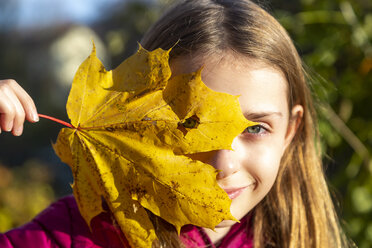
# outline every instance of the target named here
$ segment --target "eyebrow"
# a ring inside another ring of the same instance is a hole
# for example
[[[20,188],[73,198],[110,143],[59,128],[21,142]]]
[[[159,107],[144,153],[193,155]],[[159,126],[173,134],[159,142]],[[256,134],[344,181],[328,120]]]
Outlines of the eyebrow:
[[[254,113],[244,113],[244,115],[248,120],[253,119],[258,119],[271,116],[275,115],[273,116],[283,117],[283,114],[280,112],[256,112]]]

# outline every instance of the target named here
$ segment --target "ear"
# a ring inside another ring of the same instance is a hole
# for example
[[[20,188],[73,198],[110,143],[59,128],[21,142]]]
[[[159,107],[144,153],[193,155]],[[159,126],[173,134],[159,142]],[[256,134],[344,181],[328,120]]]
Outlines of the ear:
[[[290,117],[285,138],[285,142],[284,149],[285,150],[291,142],[297,131],[297,130],[301,123],[303,115],[304,110],[302,105],[294,105],[291,111],[291,117]]]

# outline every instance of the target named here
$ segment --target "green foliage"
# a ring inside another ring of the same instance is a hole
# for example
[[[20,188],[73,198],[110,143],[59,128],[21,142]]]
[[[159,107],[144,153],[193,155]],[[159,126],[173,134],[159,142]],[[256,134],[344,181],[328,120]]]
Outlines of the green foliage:
[[[51,186],[52,176],[47,166],[35,160],[30,160],[18,167],[8,168],[0,164],[0,173],[1,177],[0,184],[0,232],[4,232],[14,227],[22,225],[48,206],[54,199],[54,192]]]
[[[372,31],[372,2],[359,0],[344,1],[336,0],[302,0],[296,11],[285,9],[285,4],[277,3],[279,9],[274,13],[289,32],[302,56],[305,63],[312,69],[313,83],[314,90],[319,99],[320,129],[323,139],[324,152],[331,160],[324,161],[328,164],[327,172],[332,184],[336,187],[341,196],[342,216],[345,222],[345,228],[350,236],[359,247],[372,247],[372,162],[371,158],[372,130],[372,116],[370,110],[372,99]]]

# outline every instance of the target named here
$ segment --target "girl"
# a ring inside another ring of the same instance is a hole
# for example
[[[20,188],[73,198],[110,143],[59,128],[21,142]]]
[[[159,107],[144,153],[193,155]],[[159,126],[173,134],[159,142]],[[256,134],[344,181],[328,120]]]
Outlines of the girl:
[[[140,44],[148,50],[173,48],[170,54],[172,76],[196,71],[203,66],[202,81],[213,90],[240,96],[241,109],[246,118],[260,124],[249,128],[234,139],[232,146],[234,150],[221,150],[191,155],[194,159],[198,159],[213,166],[220,171],[216,180],[232,199],[231,212],[241,222],[223,221],[213,230],[191,226],[183,227],[180,238],[169,224],[154,215],[153,220],[159,240],[154,246],[161,247],[331,247],[347,247],[348,243],[340,227],[325,180],[319,152],[315,113],[311,97],[299,56],[287,33],[273,17],[249,0],[189,0],[179,2],[161,17],[145,35]],[[30,223],[0,236],[0,247],[121,247],[126,237],[112,225],[109,213],[103,213],[92,220],[92,233],[79,214],[73,197],[66,197],[52,205]],[[3,80],[0,85],[0,99],[1,129],[20,136],[25,117],[32,122],[37,121],[37,111],[30,98],[14,80]]]

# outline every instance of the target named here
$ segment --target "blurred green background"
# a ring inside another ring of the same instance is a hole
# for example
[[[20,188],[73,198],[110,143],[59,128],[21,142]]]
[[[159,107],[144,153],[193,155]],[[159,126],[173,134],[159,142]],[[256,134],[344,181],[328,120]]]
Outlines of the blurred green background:
[[[271,1],[256,1],[275,16],[289,32],[308,69],[313,84],[314,94],[318,99],[319,124],[323,140],[324,161],[326,166],[326,172],[335,196],[339,203],[339,213],[346,231],[359,247],[372,247],[372,161],[370,156],[372,140],[372,0],[353,0],[349,1],[333,0],[273,0]],[[0,79],[12,78],[18,81],[34,99],[40,113],[66,120],[65,105],[72,78],[79,64],[89,55],[91,48],[91,40],[94,39],[98,49],[98,54],[108,69],[114,68],[135,51],[142,34],[159,16],[172,0],[122,1],[118,0],[98,1],[77,0],[67,5],[69,1],[59,1],[30,8],[24,5],[27,0],[2,0],[0,6]],[[26,123],[24,134],[20,137],[14,137],[8,133],[1,133],[0,141],[0,233],[20,225],[28,221],[57,198],[71,193],[72,178],[69,168],[60,162],[52,150],[51,143],[55,141],[61,126],[43,119],[37,124]],[[44,15],[52,10],[52,14]]]

